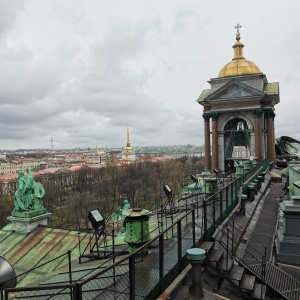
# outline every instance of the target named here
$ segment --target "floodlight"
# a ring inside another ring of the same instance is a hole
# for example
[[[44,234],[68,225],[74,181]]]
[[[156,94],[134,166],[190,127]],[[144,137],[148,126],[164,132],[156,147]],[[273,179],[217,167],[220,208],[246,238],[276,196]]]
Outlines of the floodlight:
[[[172,190],[171,189],[168,185],[164,185],[163,189],[165,193],[168,198],[171,198],[172,194]]]
[[[213,170],[216,175],[217,177],[219,173],[219,170],[217,169],[213,169]]]
[[[4,258],[0,256],[0,290],[4,289],[5,288],[12,288],[16,287],[17,283],[16,274],[13,268],[9,262]]]
[[[191,180],[196,183],[198,182],[198,178],[195,176],[191,174]]]
[[[103,217],[99,211],[100,210],[97,209],[89,211],[88,216],[89,221],[91,222],[92,226],[95,230],[97,230],[101,227],[104,226],[105,222]]]

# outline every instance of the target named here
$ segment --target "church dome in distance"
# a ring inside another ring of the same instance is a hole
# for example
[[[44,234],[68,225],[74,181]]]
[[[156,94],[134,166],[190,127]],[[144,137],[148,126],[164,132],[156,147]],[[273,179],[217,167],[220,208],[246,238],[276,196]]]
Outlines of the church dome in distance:
[[[234,51],[234,58],[222,68],[218,75],[218,78],[241,75],[257,74],[262,73],[258,67],[257,65],[250,61],[245,59],[243,56],[243,49],[244,45],[240,42],[240,37],[239,28],[242,28],[241,27],[238,23],[235,28],[237,29],[236,40],[237,42],[233,45]]]

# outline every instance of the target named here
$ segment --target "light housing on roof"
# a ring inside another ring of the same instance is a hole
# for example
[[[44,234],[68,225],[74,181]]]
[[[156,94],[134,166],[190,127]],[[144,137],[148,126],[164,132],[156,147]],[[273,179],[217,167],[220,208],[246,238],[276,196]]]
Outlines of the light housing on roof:
[[[105,221],[103,217],[98,209],[94,209],[94,210],[89,211],[88,216],[89,221],[90,221],[92,226],[96,231],[101,227],[105,225]]]

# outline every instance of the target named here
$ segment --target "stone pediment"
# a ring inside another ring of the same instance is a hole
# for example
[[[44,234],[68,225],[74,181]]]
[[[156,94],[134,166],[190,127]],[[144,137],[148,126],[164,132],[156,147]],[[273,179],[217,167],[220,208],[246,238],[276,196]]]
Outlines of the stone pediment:
[[[244,98],[247,99],[255,97],[260,97],[264,96],[264,92],[262,92],[252,87],[240,82],[233,81],[223,86],[219,89],[215,91],[207,97],[207,100],[220,100],[224,99],[225,100],[236,99],[240,99]]]

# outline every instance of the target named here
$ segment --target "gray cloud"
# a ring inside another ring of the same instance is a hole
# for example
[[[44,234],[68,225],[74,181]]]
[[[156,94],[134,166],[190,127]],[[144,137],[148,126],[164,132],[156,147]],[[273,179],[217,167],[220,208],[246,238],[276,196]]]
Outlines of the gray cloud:
[[[202,107],[195,102],[202,90],[210,87],[206,80],[216,77],[222,66],[233,58],[232,46],[235,41],[235,23],[240,22],[243,26],[241,32],[245,56],[257,64],[270,80],[280,82],[281,102],[276,109],[276,135],[289,135],[299,139],[297,122],[299,85],[298,68],[300,43],[296,38],[299,32],[298,17],[299,5],[297,1],[291,1],[287,4],[279,1],[252,2],[248,4],[235,0],[224,3],[201,3],[195,0],[184,1],[174,0],[170,6],[155,0],[148,3],[133,0],[108,3],[101,1],[91,0],[88,5],[79,0],[23,1],[2,1],[0,3],[0,148],[19,148],[50,147],[50,136],[52,131],[55,148],[92,147],[97,143],[101,147],[120,147],[125,145],[127,123],[130,129],[132,146],[137,145],[203,144],[203,130]],[[276,23],[270,19],[282,21]]]

